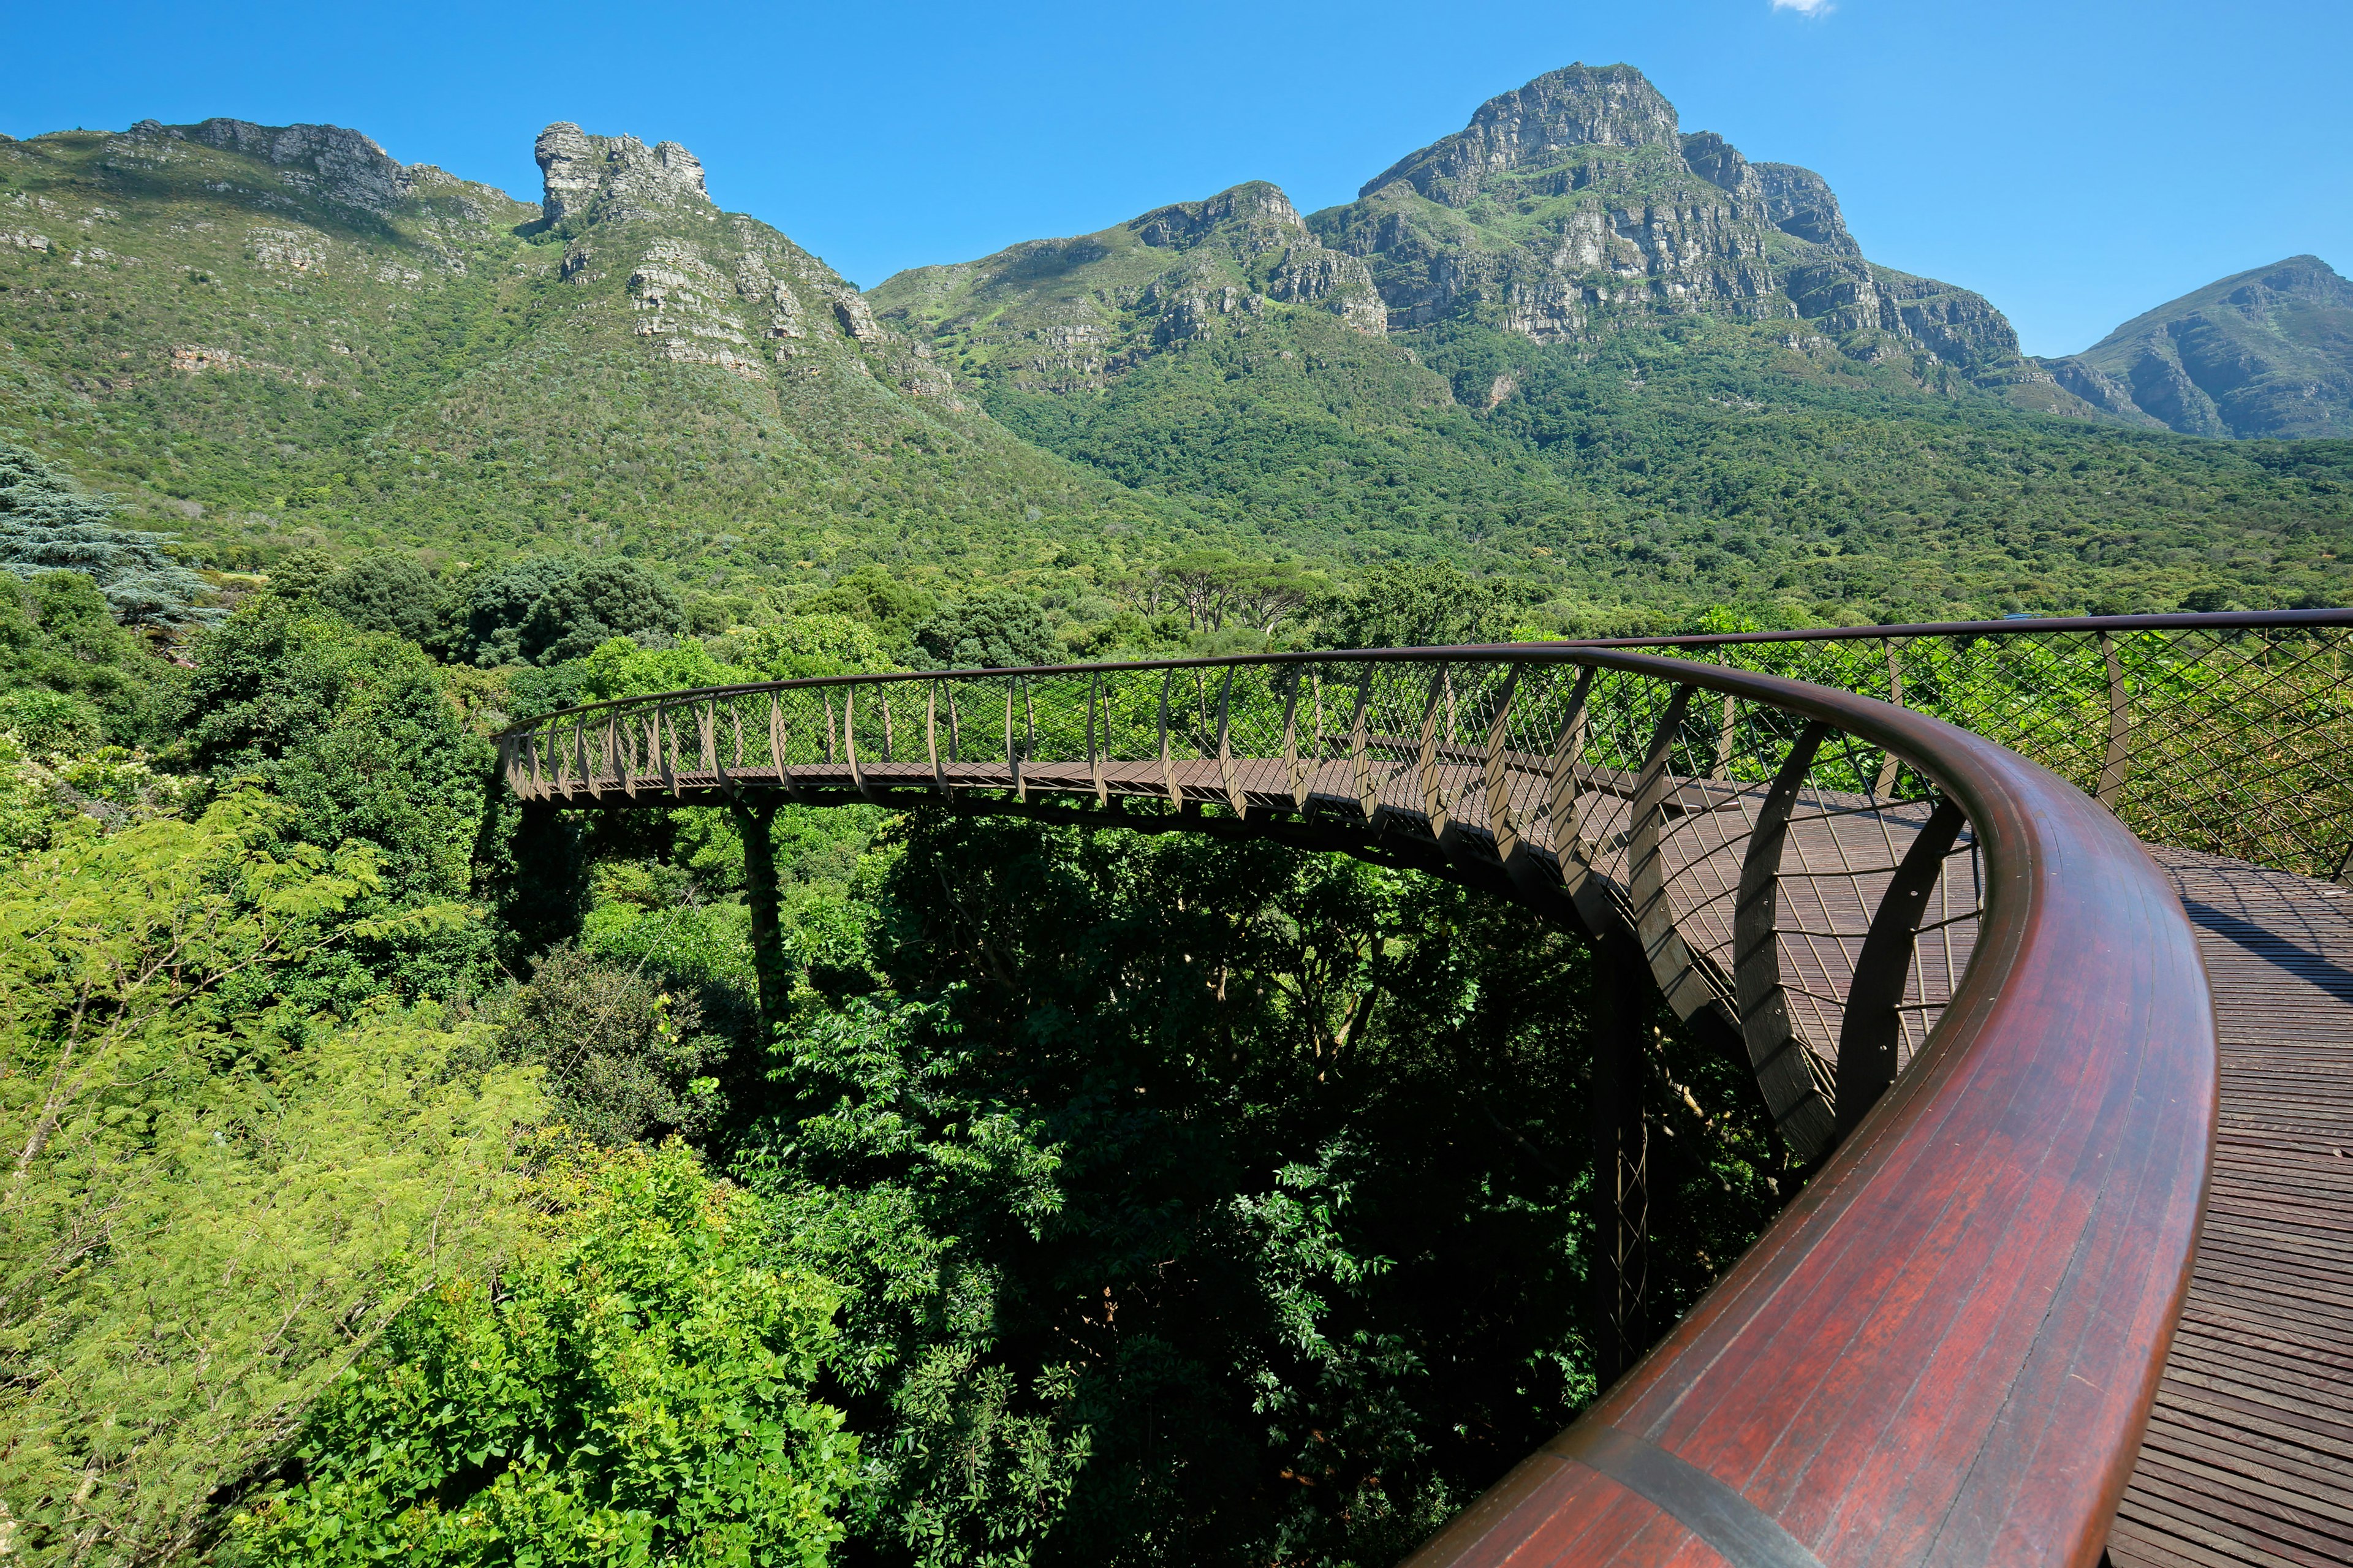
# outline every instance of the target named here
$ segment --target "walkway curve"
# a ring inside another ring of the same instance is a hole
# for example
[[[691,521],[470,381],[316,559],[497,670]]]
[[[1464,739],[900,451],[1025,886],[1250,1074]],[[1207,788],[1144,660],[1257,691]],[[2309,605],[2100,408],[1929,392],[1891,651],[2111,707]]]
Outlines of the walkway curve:
[[[674,693],[567,711],[500,737],[506,779],[525,801],[650,804],[770,795],[888,800],[935,793],[1015,808],[1164,800],[1155,826],[1304,837],[1441,868],[1546,909],[1604,943],[1630,942],[1679,1012],[1718,1020],[1746,1049],[1787,1134],[1835,1151],[1756,1247],[1568,1432],[1533,1456],[1419,1553],[1418,1563],[2096,1562],[2135,1460],[2194,1258],[2217,1109],[2215,1021],[2195,935],[2171,887],[2117,819],[2058,777],[1969,731],[1883,702],[1778,677],[1628,650],[1534,645],[858,678]],[[1870,1100],[1840,1079],[1894,1085]]]

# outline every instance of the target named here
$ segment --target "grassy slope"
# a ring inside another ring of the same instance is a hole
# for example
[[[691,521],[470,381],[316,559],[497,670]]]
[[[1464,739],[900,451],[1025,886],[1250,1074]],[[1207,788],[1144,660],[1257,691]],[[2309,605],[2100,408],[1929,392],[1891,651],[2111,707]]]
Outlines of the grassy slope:
[[[633,330],[628,258],[676,227],[644,218],[591,237],[590,251],[615,260],[562,279],[563,239],[527,232],[538,211],[479,185],[429,186],[382,217],[322,200],[259,160],[187,142],[154,149],[130,137],[74,133],[0,144],[0,228],[28,238],[0,245],[0,423],[225,565],[262,560],[288,542],[424,547],[467,559],[561,547],[618,548],[705,569],[794,570],[797,560],[911,554],[1002,572],[1075,546],[1100,554],[1107,522],[1114,541],[1184,529],[1182,510],[1136,499],[1018,439],[959,400],[916,397],[903,383],[905,343],[859,344],[818,314],[804,356],[760,381],[711,364],[672,363]],[[706,220],[690,237],[708,249],[758,246],[832,276],[765,226],[730,215]]]

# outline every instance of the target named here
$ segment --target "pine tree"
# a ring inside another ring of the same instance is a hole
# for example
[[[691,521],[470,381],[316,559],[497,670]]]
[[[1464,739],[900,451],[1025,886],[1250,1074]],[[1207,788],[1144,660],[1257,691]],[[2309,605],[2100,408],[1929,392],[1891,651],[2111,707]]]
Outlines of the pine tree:
[[[117,527],[111,500],[79,490],[67,478],[29,450],[0,440],[0,570],[25,579],[57,570],[82,573],[96,582],[117,617],[126,623],[169,626],[216,619],[218,613],[196,607],[192,601],[207,591],[205,582],[164,553],[169,535]]]

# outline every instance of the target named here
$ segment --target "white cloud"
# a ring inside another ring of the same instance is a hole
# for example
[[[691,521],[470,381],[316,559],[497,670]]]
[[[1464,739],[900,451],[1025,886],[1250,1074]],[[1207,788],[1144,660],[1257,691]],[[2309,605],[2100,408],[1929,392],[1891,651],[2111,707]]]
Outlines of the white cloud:
[[[1820,17],[1827,15],[1835,8],[1831,0],[1770,0],[1774,10],[1790,10],[1810,17]]]

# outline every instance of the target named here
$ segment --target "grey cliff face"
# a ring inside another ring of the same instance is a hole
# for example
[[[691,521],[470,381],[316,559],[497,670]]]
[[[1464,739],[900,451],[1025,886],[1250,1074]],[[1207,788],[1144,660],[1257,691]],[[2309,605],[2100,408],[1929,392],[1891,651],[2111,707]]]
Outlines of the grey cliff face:
[[[192,125],[164,125],[149,119],[133,127],[131,135],[140,139],[168,138],[254,157],[272,165],[290,186],[330,201],[378,213],[387,212],[409,194],[412,174],[362,132],[332,125],[304,124],[273,127],[227,118],[215,118]],[[447,182],[438,170],[429,170],[428,183]]]
[[[1820,174],[1788,164],[1751,162],[1715,132],[1681,132],[1674,108],[1632,67],[1576,65],[1482,104],[1465,130],[1408,157],[1365,186],[1356,203],[1314,215],[1308,223],[1327,246],[1365,262],[1395,331],[1468,318],[1543,342],[1574,342],[1660,315],[1711,314],[1763,323],[1785,321],[1862,362],[1900,362],[1923,379],[1945,365],[1981,380],[2013,378],[2020,369],[2014,331],[1991,304],[1974,293],[1872,266],[1847,230],[1837,199]]]
[[[593,214],[601,218],[622,219],[712,208],[701,162],[681,143],[665,141],[650,148],[632,135],[611,138],[587,135],[575,123],[559,122],[548,126],[538,137],[533,152],[543,179],[543,215],[550,226]]]
[[[591,135],[571,122],[557,122],[540,133],[533,151],[543,179],[543,222],[570,231],[557,275],[584,292],[604,295],[627,312],[628,333],[646,352],[671,363],[709,367],[744,382],[766,385],[842,369],[961,410],[950,377],[920,349],[878,322],[864,298],[848,281],[764,223],[718,211],[708,195],[702,163],[681,143]]]
[[[1466,205],[1490,178],[1527,166],[1555,163],[1562,153],[1578,148],[1673,145],[1678,138],[1676,111],[1638,69],[1623,65],[1590,68],[1579,63],[1546,75],[1482,105],[1466,129],[1406,158],[1362,187],[1360,196],[1403,180],[1429,199],[1455,206]]]

